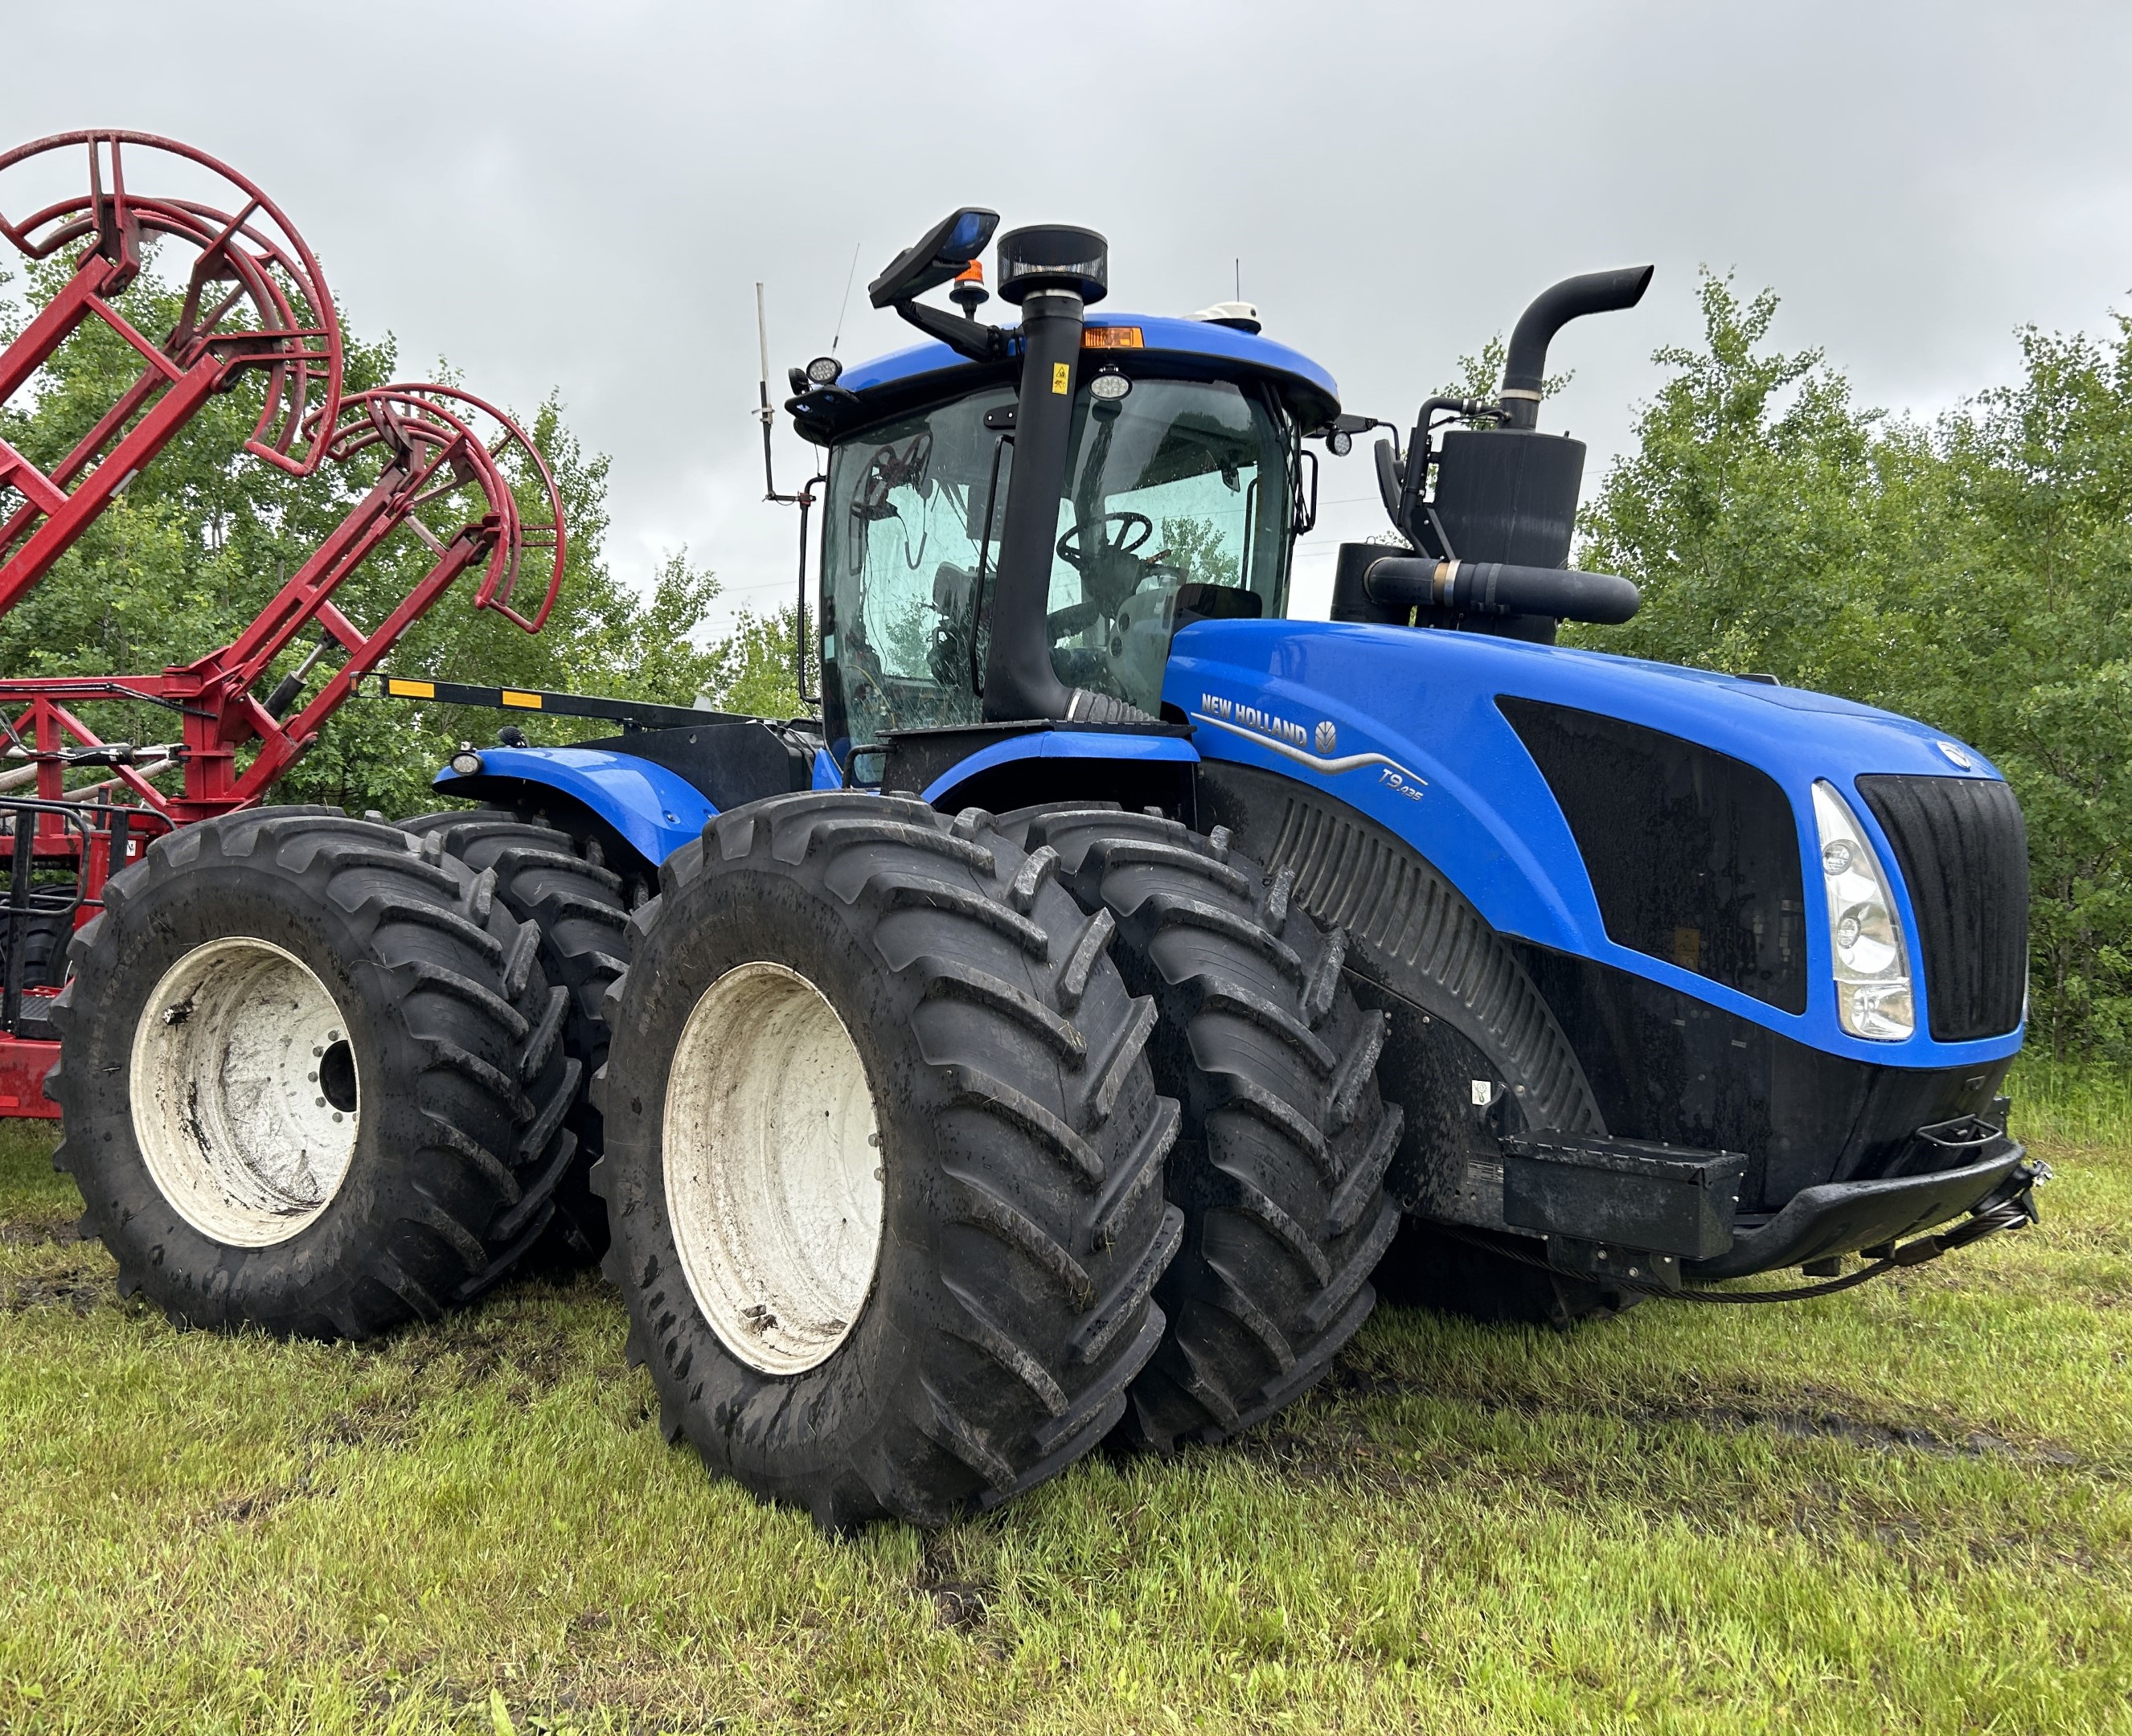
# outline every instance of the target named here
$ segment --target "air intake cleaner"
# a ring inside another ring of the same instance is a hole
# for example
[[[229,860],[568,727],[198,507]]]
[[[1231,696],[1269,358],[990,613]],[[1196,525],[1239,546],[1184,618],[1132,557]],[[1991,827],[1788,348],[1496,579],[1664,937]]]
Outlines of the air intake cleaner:
[[[1047,225],[1020,228],[1001,237],[998,243],[998,295],[1007,302],[1020,305],[1029,295],[1041,290],[1066,290],[1078,295],[1085,305],[1101,301],[1107,293],[1107,242],[1098,233],[1070,226]]]

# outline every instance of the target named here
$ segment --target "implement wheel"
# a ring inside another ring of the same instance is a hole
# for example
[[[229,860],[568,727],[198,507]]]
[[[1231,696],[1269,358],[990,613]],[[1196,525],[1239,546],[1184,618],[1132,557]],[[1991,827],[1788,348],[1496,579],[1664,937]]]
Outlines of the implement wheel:
[[[608,996],[613,1045],[598,1086],[608,1144],[593,1182],[607,1203],[614,1240],[607,1267],[627,1302],[632,1358],[649,1362],[669,1440],[687,1436],[709,1466],[835,1530],[881,1514],[935,1525],[961,1508],[992,1506],[1062,1470],[1110,1432],[1164,1326],[1150,1295],[1181,1235],[1159,1184],[1178,1109],[1156,1095],[1144,1053],[1156,1010],[1129,995],[1105,951],[1108,931],[973,809],[953,822],[922,803],[834,792],[773,798],[721,817],[662,868],[662,894],[631,916],[630,970]]]
[[[493,898],[494,880],[394,829],[319,808],[276,808],[231,815],[156,838],[142,861],[108,882],[103,909],[74,940],[74,976],[55,1005],[63,1054],[47,1088],[64,1108],[65,1138],[55,1163],[73,1174],[88,1204],[84,1222],[117,1259],[122,1292],[143,1292],[176,1320],[206,1326],[256,1326],[278,1334],[362,1338],[468,1301],[502,1276],[542,1233],[576,1142],[562,1124],[582,1071],[561,1049],[567,995],[548,985],[536,962],[538,937]]]
[[[1025,809],[999,822],[1035,860],[1049,855],[1083,908],[1116,923],[1113,952],[1130,990],[1150,996],[1162,1012],[1151,1053],[1158,1088],[1182,1100],[1184,1124],[1167,1176],[1170,1198],[1185,1214],[1185,1244],[1157,1293],[1171,1321],[1162,1348],[1132,1388],[1130,1427],[1141,1440],[1166,1451],[1184,1441],[1217,1441],[1265,1417],[1314,1384],[1371,1312],[1376,1297],[1368,1279],[1399,1228],[1400,1211],[1382,1186],[1402,1130],[1400,1110],[1381,1103],[1374,1069],[1385,1037],[1381,1015],[1361,1010],[1341,977],[1345,937],[1323,932],[1289,899],[1290,879],[1273,878],[1229,848],[1225,832],[1206,837],[1169,820],[1103,805]]]
[[[563,1053],[580,1064],[586,1085],[605,1060],[608,1040],[603,1003],[607,988],[624,969],[626,911],[623,879],[596,859],[597,842],[578,842],[562,832],[507,811],[462,808],[400,822],[402,829],[421,838],[439,837],[445,851],[478,871],[494,870],[497,897],[516,920],[535,926],[540,935],[540,963],[550,983],[568,990],[569,1000],[563,1031]],[[534,1264],[589,1265],[604,1254],[608,1240],[604,1206],[590,1192],[588,1176],[603,1146],[599,1112],[582,1088],[564,1121],[578,1139],[578,1157],[553,1195],[557,1211],[549,1233],[529,1258]]]

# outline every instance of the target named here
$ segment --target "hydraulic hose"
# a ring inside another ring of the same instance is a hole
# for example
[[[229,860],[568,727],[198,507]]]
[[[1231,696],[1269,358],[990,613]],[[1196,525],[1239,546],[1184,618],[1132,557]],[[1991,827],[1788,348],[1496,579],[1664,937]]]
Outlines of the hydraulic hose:
[[[1570,569],[1390,555],[1372,563],[1363,573],[1363,591],[1371,602],[1398,607],[1435,607],[1469,613],[1539,616],[1599,624],[1620,624],[1631,619],[1640,605],[1640,591],[1631,581],[1619,576]]]

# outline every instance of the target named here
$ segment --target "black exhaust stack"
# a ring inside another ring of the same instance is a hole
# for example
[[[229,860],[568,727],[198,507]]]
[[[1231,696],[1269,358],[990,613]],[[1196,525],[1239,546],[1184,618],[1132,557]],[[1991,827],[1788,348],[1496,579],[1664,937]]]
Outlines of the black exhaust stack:
[[[1536,432],[1549,347],[1559,329],[1573,318],[1635,306],[1649,285],[1654,267],[1644,266],[1577,276],[1554,285],[1529,304],[1513,331],[1497,404],[1432,399],[1424,405],[1403,464],[1394,462],[1388,441],[1380,449],[1380,471],[1392,521],[1414,546],[1414,557],[1390,556],[1379,545],[1347,544],[1341,549],[1332,611],[1333,619],[1453,628],[1552,643],[1561,619],[1618,624],[1633,614],[1638,600],[1634,585],[1621,578],[1568,571],[1586,449],[1582,441]],[[1442,412],[1492,419],[1492,425],[1452,427],[1433,448],[1432,418]]]
[[[1145,715],[1117,698],[1065,686],[1052,667],[1048,620],[1049,590],[1060,501],[1065,490],[1085,309],[1107,293],[1107,245],[1092,231],[1061,225],[1020,228],[1000,237],[996,292],[1021,309],[1021,376],[1015,422],[1013,462],[1003,523],[998,571],[988,609],[990,635],[983,698],[987,721],[1147,722]]]
[[[1515,326],[1510,343],[1501,395],[1505,429],[1530,430],[1536,427],[1538,410],[1543,396],[1547,352],[1554,335],[1570,320],[1593,314],[1630,309],[1640,303],[1655,270],[1649,265],[1581,275],[1560,281],[1545,290],[1528,306]]]

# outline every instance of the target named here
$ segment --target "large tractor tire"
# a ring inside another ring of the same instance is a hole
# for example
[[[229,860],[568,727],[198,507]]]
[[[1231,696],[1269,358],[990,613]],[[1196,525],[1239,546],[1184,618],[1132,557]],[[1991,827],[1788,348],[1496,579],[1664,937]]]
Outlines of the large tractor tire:
[[[1371,1312],[1371,1274],[1395,1235],[1401,1215],[1383,1186],[1402,1128],[1401,1111],[1381,1103],[1374,1070],[1385,1033],[1381,1015],[1360,1009],[1341,977],[1345,938],[1321,929],[1292,902],[1288,879],[1270,878],[1217,834],[1207,837],[1161,817],[1087,805],[1025,809],[999,822],[1037,861],[1049,855],[1083,908],[1116,925],[1112,952],[1131,990],[1152,997],[1160,1013],[1150,1053],[1158,1089],[1181,1099],[1184,1125],[1167,1169],[1169,1198],[1184,1212],[1184,1246],[1156,1293],[1170,1321],[1162,1347],[1132,1388],[1130,1429],[1140,1440],[1165,1451],[1185,1441],[1217,1441],[1265,1417],[1312,1387]]]
[[[563,1119],[579,1087],[580,1065],[562,1052],[568,995],[542,976],[535,930],[515,920],[494,894],[495,883],[426,841],[325,808],[244,812],[167,834],[104,888],[104,909],[73,942],[74,976],[54,1009],[63,1053],[47,1087],[65,1110],[65,1139],[54,1161],[77,1181],[88,1206],[84,1224],[116,1258],[122,1292],[142,1292],[182,1323],[358,1340],[469,1302],[506,1273],[544,1232],[576,1143]]]
[[[1144,1053],[1157,1009],[1129,994],[1107,955],[1108,920],[1086,917],[1043,859],[1027,859],[973,809],[953,822],[921,802],[836,792],[777,797],[723,815],[663,866],[660,895],[631,916],[630,969],[608,996],[613,1045],[599,1082],[607,1148],[593,1182],[608,1205],[613,1240],[607,1268],[625,1293],[632,1358],[648,1362],[669,1440],[689,1439],[710,1467],[836,1531],[881,1515],[932,1526],[965,1507],[992,1507],[1056,1475],[1106,1437],[1125,1411],[1127,1388],[1161,1339],[1164,1317],[1151,1295],[1182,1235],[1160,1179],[1179,1121],[1175,1102],[1158,1096]]]
[[[497,896],[515,918],[539,930],[540,965],[550,983],[567,990],[570,997],[563,1032],[563,1053],[580,1064],[586,1085],[606,1059],[608,1039],[603,1003],[607,987],[624,970],[626,909],[624,881],[566,833],[508,811],[462,809],[426,815],[400,822],[402,829],[420,837],[440,837],[444,850],[478,871],[494,871]],[[535,1264],[584,1265],[600,1259],[608,1245],[605,1207],[589,1191],[588,1174],[603,1147],[599,1112],[583,1089],[564,1121],[578,1139],[578,1158],[554,1193],[556,1212],[548,1235],[529,1259]]]

